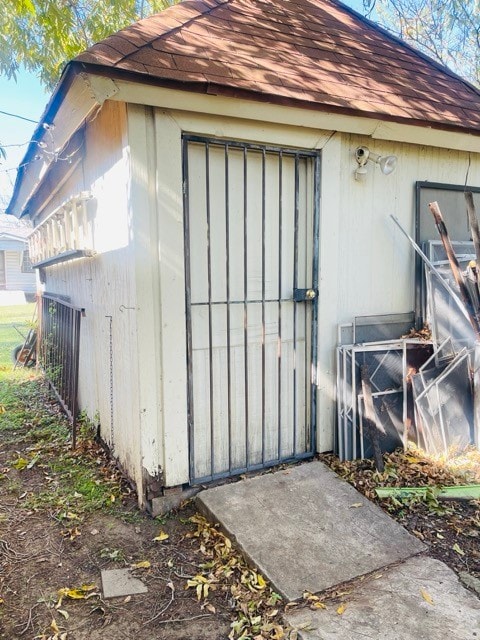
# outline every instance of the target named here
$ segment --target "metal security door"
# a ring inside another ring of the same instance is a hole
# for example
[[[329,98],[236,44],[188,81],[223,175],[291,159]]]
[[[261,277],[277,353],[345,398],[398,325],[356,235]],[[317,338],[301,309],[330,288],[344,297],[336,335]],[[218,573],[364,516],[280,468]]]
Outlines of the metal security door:
[[[320,158],[318,153],[285,149],[185,135],[183,140],[184,203],[190,482],[204,482],[311,456],[315,450],[315,425],[318,280],[319,190]]]

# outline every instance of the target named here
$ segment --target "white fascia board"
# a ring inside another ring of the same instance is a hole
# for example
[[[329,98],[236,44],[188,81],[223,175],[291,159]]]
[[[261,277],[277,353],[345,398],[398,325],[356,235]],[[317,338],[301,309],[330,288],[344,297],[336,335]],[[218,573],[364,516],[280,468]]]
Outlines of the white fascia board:
[[[428,146],[480,153],[480,137],[467,132],[443,130],[439,122],[439,129],[429,125],[420,126],[391,122],[379,119],[285,106],[236,98],[202,94],[141,84],[125,80],[115,79],[118,90],[113,99],[135,104],[141,104],[161,108],[179,110],[280,124],[369,136],[374,139]]]
[[[15,187],[14,198],[9,206],[9,213],[21,217],[49,168],[58,159],[74,133],[79,129],[88,117],[96,113],[106,99],[113,97],[118,90],[114,82],[108,78],[82,73],[75,75],[64,96],[59,91],[53,96],[49,106],[54,104],[57,98],[60,102],[53,118],[48,120],[49,108],[47,107],[44,117],[37,130],[29,151],[33,154],[33,158],[24,167],[22,176],[18,179]]]

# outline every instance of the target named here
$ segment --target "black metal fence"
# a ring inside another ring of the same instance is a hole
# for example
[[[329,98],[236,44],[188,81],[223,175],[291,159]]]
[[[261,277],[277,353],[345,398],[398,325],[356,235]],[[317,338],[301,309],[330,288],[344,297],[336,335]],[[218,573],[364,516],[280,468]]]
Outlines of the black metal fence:
[[[76,447],[76,423],[78,415],[78,402],[77,398],[78,390],[79,353],[80,341],[80,323],[83,310],[55,297],[44,294],[41,299],[40,332],[40,343],[39,350],[40,364],[54,392],[72,425],[72,432],[73,446]]]

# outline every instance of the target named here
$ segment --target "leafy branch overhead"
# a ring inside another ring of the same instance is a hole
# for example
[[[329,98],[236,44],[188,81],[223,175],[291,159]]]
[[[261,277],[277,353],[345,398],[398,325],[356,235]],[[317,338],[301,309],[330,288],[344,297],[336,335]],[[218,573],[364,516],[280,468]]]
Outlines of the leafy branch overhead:
[[[391,32],[453,70],[461,76],[480,86],[480,5],[478,0],[363,0],[364,12],[374,20]]]
[[[63,67],[68,61],[93,44],[134,22],[174,4],[178,0],[65,0],[61,2],[57,0],[4,0],[0,14],[0,74],[15,78],[21,67],[38,74],[43,83],[50,89],[58,81]]]

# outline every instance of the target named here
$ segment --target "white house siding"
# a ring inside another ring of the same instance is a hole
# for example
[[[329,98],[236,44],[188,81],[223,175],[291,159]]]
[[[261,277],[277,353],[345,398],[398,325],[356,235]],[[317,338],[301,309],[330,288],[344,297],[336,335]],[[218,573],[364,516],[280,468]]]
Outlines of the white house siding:
[[[73,304],[86,310],[81,322],[81,333],[79,391],[79,405],[92,419],[100,424],[102,437],[112,448],[115,455],[133,480],[141,486],[138,386],[139,376],[136,345],[137,335],[134,263],[128,202],[129,158],[126,140],[126,110],[124,104],[107,102],[95,120],[86,127],[85,159],[41,214],[42,218],[64,201],[83,190],[90,190],[94,199],[90,214],[93,219],[96,256],[63,263],[46,268],[46,281],[43,288],[47,293],[67,295]],[[110,338],[112,342],[112,361],[110,357]]]
[[[339,323],[351,322],[354,316],[412,311],[414,307],[414,256],[408,242],[390,219],[390,214],[397,216],[405,229],[414,236],[415,197],[414,190],[416,181],[425,181],[480,186],[480,154],[461,152],[430,146],[419,146],[374,140],[364,137],[344,134],[329,141],[323,153],[321,233],[321,284],[320,297],[319,352],[320,393],[319,400],[319,450],[330,450],[333,444],[334,404],[334,349],[337,339],[337,327]],[[366,145],[375,153],[398,156],[398,167],[392,175],[385,176],[370,162],[365,182],[354,181],[353,172],[356,165],[353,154],[358,145]]]
[[[159,421],[145,424],[144,442],[153,442],[162,437],[164,445],[164,470],[168,486],[188,481],[188,454],[186,396],[185,278],[183,260],[183,219],[181,149],[181,131],[194,134],[309,149],[322,149],[320,244],[319,349],[318,360],[318,451],[330,450],[333,444],[335,367],[334,360],[338,324],[351,321],[355,315],[407,312],[413,310],[413,254],[407,242],[390,219],[390,214],[396,215],[406,229],[413,233],[414,219],[414,187],[417,180],[463,184],[468,173],[468,184],[480,185],[480,156],[476,154],[382,140],[373,140],[369,137],[312,128],[291,126],[191,113],[178,110],[155,109],[154,135],[147,139],[144,133],[135,146],[140,165],[143,158],[156,156],[157,168],[156,203],[148,203],[150,214],[158,215],[160,271],[150,270],[147,290],[160,292],[160,300],[151,305],[151,314],[159,313],[162,331],[156,332],[160,345],[150,345],[158,354],[160,365],[156,370],[161,397],[157,396]],[[354,151],[359,144],[367,145],[378,154],[396,154],[400,160],[394,175],[385,176],[371,163],[364,183],[354,181]],[[151,110],[130,106],[129,120],[145,130],[152,130]],[[139,234],[145,220],[137,211],[134,226]],[[154,406],[155,385],[150,377],[147,381]],[[147,333],[140,337],[145,349],[152,336]],[[148,322],[154,327],[153,314]]]
[[[23,251],[7,251],[5,253],[5,264],[6,286],[6,290],[15,291],[23,291],[27,293],[35,293],[36,287],[35,273],[23,273],[21,269],[22,261]]]
[[[371,121],[338,117],[338,132],[333,114],[327,117],[290,109],[204,97],[149,87],[125,91],[121,83],[114,102],[107,102],[86,132],[86,161],[78,167],[49,204],[43,215],[80,190],[91,190],[96,207],[94,228],[97,256],[47,268],[46,291],[68,295],[73,303],[87,310],[82,322],[80,377],[80,405],[93,418],[98,415],[102,434],[140,489],[144,468],[152,477],[161,469],[166,487],[189,481],[189,453],[188,446],[184,247],[181,132],[205,136],[322,151],[320,231],[320,260],[318,384],[318,451],[332,449],[334,417],[334,356],[338,325],[362,314],[405,312],[413,309],[413,252],[388,216],[392,213],[413,233],[415,181],[422,180],[463,184],[468,173],[468,184],[480,185],[480,155],[436,148],[434,132],[418,130],[429,147],[345,133],[348,122],[362,131],[376,131]],[[377,153],[396,154],[400,160],[395,174],[386,177],[370,163],[365,182],[354,181],[354,151],[361,143]],[[221,108],[232,115],[187,112],[178,106],[187,104],[192,109]],[[379,130],[401,139],[402,127]],[[148,99],[151,107],[120,102],[128,96],[132,103]],[[113,362],[110,376],[110,320],[112,325]],[[461,147],[463,138],[452,136],[452,146]],[[113,398],[113,440],[110,428]],[[447,139],[442,131],[438,144]],[[465,145],[476,147],[468,137]],[[412,139],[411,126],[405,130]]]

